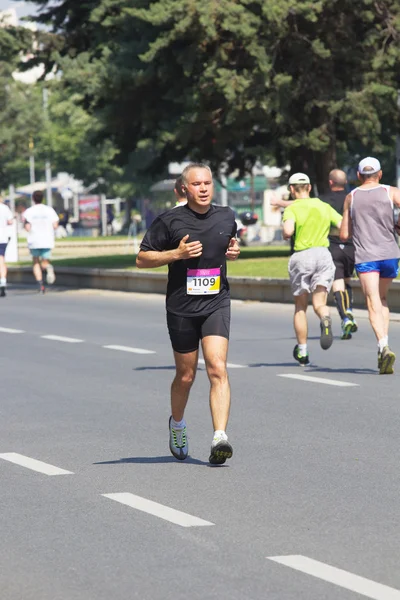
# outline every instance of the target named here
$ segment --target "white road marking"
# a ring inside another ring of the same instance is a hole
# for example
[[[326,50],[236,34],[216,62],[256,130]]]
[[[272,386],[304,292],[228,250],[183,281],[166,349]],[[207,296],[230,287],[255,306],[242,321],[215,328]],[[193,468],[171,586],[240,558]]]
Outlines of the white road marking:
[[[55,335],[44,335],[40,337],[47,340],[58,341],[68,343],[82,343],[84,340]]]
[[[302,380],[311,382],[316,383],[329,385],[341,387],[350,387],[359,386],[359,384],[341,381],[323,378],[303,375],[291,374],[278,374],[277,376],[285,378]]]
[[[12,329],[8,328],[0,327],[0,332],[3,333],[16,334],[25,333],[25,331],[16,329]]]
[[[108,346],[103,346],[103,348],[108,349],[120,351],[133,353],[140,354],[154,354],[157,352],[149,350],[140,348],[137,348],[118,345],[106,345]]]
[[[230,363],[228,361],[227,366],[229,368],[247,368],[247,365],[242,365]],[[205,361],[204,359],[200,359],[198,360],[199,364],[205,365]]]
[[[270,560],[281,564],[315,577],[375,600],[400,600],[400,591],[390,587],[326,564],[301,555],[293,555],[290,556],[266,557]]]
[[[152,501],[130,493],[113,493],[109,494],[101,494],[105,497],[113,500],[141,511],[147,513],[183,527],[213,526],[214,524],[196,517]]]
[[[0,455],[0,459],[3,459],[7,461],[27,468],[44,474],[49,476],[62,475],[73,474],[73,472],[62,469],[41,461],[16,453],[4,453]]]

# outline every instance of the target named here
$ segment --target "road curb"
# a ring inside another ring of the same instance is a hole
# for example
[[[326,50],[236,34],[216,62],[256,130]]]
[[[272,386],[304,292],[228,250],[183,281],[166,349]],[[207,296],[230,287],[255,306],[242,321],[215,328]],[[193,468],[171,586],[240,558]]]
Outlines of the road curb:
[[[97,289],[132,292],[166,294],[167,274],[144,271],[132,271],[121,269],[82,268],[56,267],[57,284],[67,287]],[[289,279],[229,276],[232,299],[243,300],[249,300],[261,302],[293,303]],[[9,267],[8,274],[9,283],[29,284],[34,282],[31,267]],[[388,300],[390,308],[393,312],[400,312],[400,281],[394,281],[389,293]],[[358,308],[365,308],[365,302],[358,279],[352,282],[354,301],[354,306]]]

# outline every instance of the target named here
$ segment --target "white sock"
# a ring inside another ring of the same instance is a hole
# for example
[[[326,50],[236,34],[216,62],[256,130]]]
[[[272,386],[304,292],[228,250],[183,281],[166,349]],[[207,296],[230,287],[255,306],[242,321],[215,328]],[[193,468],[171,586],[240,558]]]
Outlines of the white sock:
[[[175,429],[183,429],[186,425],[186,423],[184,419],[178,422],[176,421],[172,418],[171,421],[171,426]]]
[[[380,352],[382,352],[384,347],[388,345],[388,336],[386,336],[382,338],[378,341],[378,347]]]
[[[298,347],[299,352],[300,356],[307,356],[307,344],[299,344]]]
[[[217,438],[224,439],[222,440],[227,440],[228,438],[226,432],[223,430],[218,430],[214,431],[214,439]]]
[[[7,282],[6,283],[6,278],[2,278],[4,277],[0,278],[0,287],[5,287]]]

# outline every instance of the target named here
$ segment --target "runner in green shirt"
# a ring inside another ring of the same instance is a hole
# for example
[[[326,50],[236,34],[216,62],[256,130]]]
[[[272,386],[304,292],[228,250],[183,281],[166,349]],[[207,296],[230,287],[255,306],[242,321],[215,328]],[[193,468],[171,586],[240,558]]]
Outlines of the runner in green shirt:
[[[335,268],[329,249],[328,235],[332,226],[337,228],[341,226],[342,217],[329,205],[316,198],[310,198],[311,187],[309,177],[302,173],[296,173],[290,177],[288,187],[295,201],[285,209],[283,216],[283,238],[288,239],[294,234],[294,252],[289,261],[289,273],[292,291],[295,303],[294,325],[297,341],[293,355],[300,365],[308,365],[310,361],[307,346],[307,337],[308,329],[306,313],[309,294],[312,293],[312,302],[315,313],[319,317],[321,330],[320,341],[321,347],[326,350],[331,346],[333,341],[331,317],[327,305],[327,297],[333,283]]]

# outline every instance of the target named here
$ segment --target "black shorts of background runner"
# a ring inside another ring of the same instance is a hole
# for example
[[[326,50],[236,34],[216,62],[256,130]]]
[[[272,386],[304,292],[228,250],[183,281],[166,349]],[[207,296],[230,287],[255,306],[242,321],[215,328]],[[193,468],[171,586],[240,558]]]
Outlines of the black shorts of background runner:
[[[215,310],[214,312],[206,316],[190,317],[184,317],[173,314],[167,311],[167,324],[170,338],[173,349],[179,353],[189,353],[198,350],[200,340],[207,336],[213,335],[223,337],[229,340],[230,326],[230,305],[224,305]]]
[[[6,243],[1,243],[0,246],[0,256],[5,256],[6,249],[8,244]]]
[[[351,278],[354,272],[355,258],[354,247],[352,244],[346,245],[341,244],[331,243],[329,248],[336,268],[334,280]]]

